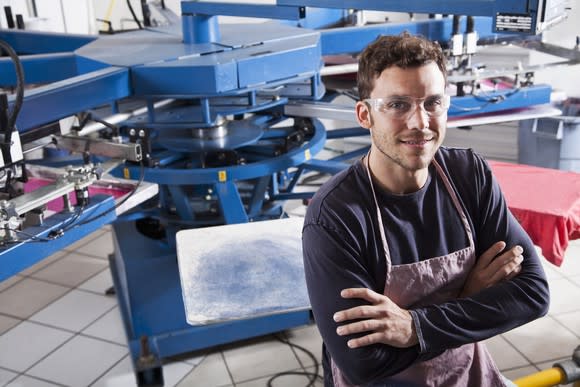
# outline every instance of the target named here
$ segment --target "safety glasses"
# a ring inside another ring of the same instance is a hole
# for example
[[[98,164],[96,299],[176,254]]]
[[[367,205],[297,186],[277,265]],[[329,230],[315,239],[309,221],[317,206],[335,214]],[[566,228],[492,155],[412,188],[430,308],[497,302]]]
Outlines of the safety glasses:
[[[417,98],[405,96],[396,96],[384,98],[369,98],[362,101],[366,103],[374,110],[394,119],[401,120],[407,119],[415,112],[419,106],[429,117],[437,117],[448,111],[450,104],[450,95],[434,95],[424,98]]]

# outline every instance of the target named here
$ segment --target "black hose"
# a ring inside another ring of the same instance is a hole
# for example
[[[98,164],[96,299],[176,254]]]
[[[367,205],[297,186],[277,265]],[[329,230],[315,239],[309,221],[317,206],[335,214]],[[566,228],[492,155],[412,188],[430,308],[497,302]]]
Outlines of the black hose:
[[[126,0],[126,2],[134,20],[137,24],[139,29],[143,29],[143,27],[141,24],[141,23],[137,17],[130,1],[131,0]]]
[[[22,107],[24,94],[24,71],[20,59],[14,49],[6,42],[0,39],[0,48],[7,52],[14,64],[16,72],[17,78],[16,96],[14,105],[12,109],[12,112],[8,118],[5,136],[5,143],[9,145],[11,144],[11,139],[12,131],[14,130],[16,121]]]

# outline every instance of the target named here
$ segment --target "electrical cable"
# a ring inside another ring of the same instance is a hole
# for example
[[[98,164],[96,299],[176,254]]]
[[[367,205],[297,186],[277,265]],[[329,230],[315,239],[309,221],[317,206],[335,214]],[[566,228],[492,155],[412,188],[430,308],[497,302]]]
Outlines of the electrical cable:
[[[288,345],[291,347],[299,350],[306,354],[313,362],[315,368],[313,372],[301,371],[291,371],[281,372],[276,374],[267,380],[267,387],[273,387],[272,382],[277,378],[289,375],[296,375],[307,376],[309,380],[307,387],[313,386],[317,380],[322,380],[322,377],[318,374],[320,365],[317,360],[313,353],[301,346],[284,339],[278,336],[276,338],[283,343]]]
[[[143,29],[143,27],[141,23],[137,17],[130,1],[131,0],[126,0],[126,2],[134,20],[138,26],[139,29]]]
[[[21,61],[16,52],[8,43],[3,40],[0,40],[0,48],[7,52],[14,64],[17,78],[16,97],[10,117],[9,115],[5,136],[5,143],[9,145],[11,144],[12,129],[14,129],[16,121],[21,109],[23,103],[24,89],[24,73]]]
[[[68,231],[68,229],[81,215],[83,211],[84,207],[79,207],[71,217],[65,220],[63,225],[58,229],[53,230],[49,232],[47,237],[39,237],[23,231],[16,229],[8,228],[8,230],[19,234],[25,235],[28,239],[24,239],[4,240],[0,241],[0,245],[34,242],[49,242],[59,238],[65,233],[65,227]]]

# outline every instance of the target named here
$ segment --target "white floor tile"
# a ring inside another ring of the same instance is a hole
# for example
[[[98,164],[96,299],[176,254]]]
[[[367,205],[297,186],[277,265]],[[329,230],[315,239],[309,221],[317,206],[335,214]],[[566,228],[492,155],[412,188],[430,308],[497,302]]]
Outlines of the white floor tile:
[[[501,336],[496,336],[484,341],[487,347],[498,368],[501,370],[516,368],[530,365],[530,362],[523,357],[514,347]]]
[[[3,369],[0,368],[0,384],[1,386],[5,386],[8,382],[16,378],[18,374],[14,372]]]
[[[130,355],[127,355],[105,374],[96,381],[91,387],[137,387],[136,378],[132,366]]]
[[[60,251],[50,256],[45,258],[27,269],[22,271],[20,274],[25,275],[30,275],[34,273],[52,263],[62,258],[66,255],[66,252]]]
[[[125,331],[124,331],[122,319],[118,307],[114,307],[111,311],[108,312],[86,328],[86,329],[81,332],[86,335],[91,336],[124,345],[127,345],[127,341]]]
[[[103,259],[108,259],[109,254],[113,253],[114,248],[112,234],[111,232],[105,232],[101,234],[101,235],[80,247],[75,250],[76,252],[93,256]]]
[[[91,241],[95,239],[99,236],[103,234],[103,230],[98,230],[88,235],[82,239],[64,248],[66,249],[63,250],[69,251],[73,251],[77,250],[82,246],[87,244]]]
[[[27,318],[58,298],[71,289],[62,286],[41,281],[30,278],[26,278],[0,293],[0,312],[9,315],[21,318]]]
[[[322,359],[322,339],[316,325],[311,325],[306,327],[298,328],[287,331],[286,335],[291,343],[301,346],[310,352],[315,358],[318,363],[321,363]],[[307,367],[314,365],[314,364],[310,356],[309,356],[300,349],[294,348],[294,352],[296,353],[302,364],[302,366]]]
[[[94,276],[78,286],[78,289],[86,290],[101,294],[105,294],[106,291],[113,286],[113,282],[110,270],[107,269],[102,271],[98,274]]]
[[[164,365],[163,367],[164,387],[172,387],[177,386],[180,381],[181,381],[193,370],[193,365],[182,362],[173,362]],[[199,384],[202,385],[206,384]]]
[[[22,320],[2,315],[0,315],[0,335],[1,335],[22,321]]]
[[[553,317],[562,324],[573,332],[579,337],[580,337],[580,311],[576,311],[578,312],[573,312],[569,313],[561,314],[554,316]],[[579,340],[579,346],[580,344],[580,338]]]
[[[219,351],[206,356],[182,381],[177,384],[178,387],[188,387],[199,386],[216,387],[220,386],[231,385],[233,382],[229,375],[227,368]]]
[[[550,282],[555,279],[563,278],[563,276],[561,273],[560,268],[555,265],[551,263],[543,257],[541,257],[541,262],[548,280]]]
[[[76,290],[72,291],[37,313],[31,316],[30,320],[73,331],[79,332],[116,305],[116,299],[87,292]]]
[[[1,282],[0,283],[0,292],[1,292],[10,287],[16,283],[25,278],[19,275],[14,275],[5,280]]]
[[[21,375],[5,387],[53,387],[57,386],[60,387],[60,385],[51,383],[47,381],[42,380],[25,375]]]
[[[580,299],[580,287],[566,278],[551,280],[549,284],[550,288],[550,303],[549,314],[553,315],[580,310],[580,302],[577,301]]]
[[[88,386],[106,372],[129,352],[126,347],[97,340],[81,336],[76,336],[71,340],[26,372],[29,375],[44,379],[69,386]]]
[[[559,269],[563,275],[568,276],[573,276],[580,275],[580,245],[579,240],[575,240],[568,246],[563,263]]]
[[[109,371],[95,382],[91,387],[137,387],[136,378],[131,359],[129,355],[127,355]],[[164,387],[173,387],[189,373],[193,367],[192,365],[181,362],[174,362],[163,366]]]
[[[40,270],[32,274],[31,277],[70,287],[75,287],[102,271],[108,267],[107,263],[102,260],[74,253],[70,253],[62,258]]]
[[[208,354],[202,354],[197,356],[186,358],[184,358],[183,361],[191,365],[195,368],[196,367],[205,359]]]
[[[10,330],[0,337],[0,366],[12,370],[22,372],[26,370],[72,337],[72,334],[64,331],[24,321]]]
[[[528,366],[524,367],[518,368],[512,370],[504,371],[502,373],[505,377],[512,381],[516,380],[516,379],[530,375],[536,372],[539,372],[537,368],[533,366]]]
[[[578,338],[573,334],[564,328],[550,316],[546,316],[542,318],[503,334],[503,336],[527,358],[534,363],[548,361],[566,356],[571,353],[578,343]]]
[[[235,383],[270,375],[280,371],[289,370],[294,370],[300,368],[300,364],[288,345],[282,343],[272,338],[266,338],[250,342],[246,345],[226,350],[223,351],[228,368],[231,373]]]

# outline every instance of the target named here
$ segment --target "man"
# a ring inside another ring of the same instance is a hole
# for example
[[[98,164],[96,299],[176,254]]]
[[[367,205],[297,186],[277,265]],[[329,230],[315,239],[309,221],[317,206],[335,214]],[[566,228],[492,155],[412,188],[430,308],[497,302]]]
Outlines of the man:
[[[370,131],[372,143],[369,154],[346,170],[336,175],[320,188],[308,208],[303,231],[303,245],[306,279],[314,317],[322,336],[326,386],[370,385],[375,386],[501,386],[511,382],[503,378],[481,341],[543,316],[547,312],[549,300],[548,285],[538,256],[528,236],[511,214],[487,163],[471,150],[442,148],[450,99],[446,94],[446,71],[445,58],[439,46],[422,38],[404,34],[379,38],[365,49],[360,58],[358,76],[359,101],[355,109],[358,123]]]

